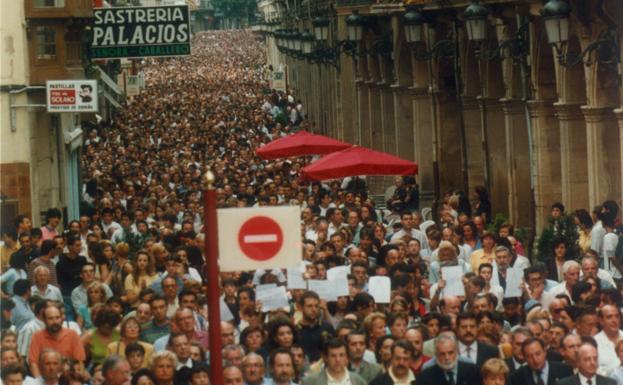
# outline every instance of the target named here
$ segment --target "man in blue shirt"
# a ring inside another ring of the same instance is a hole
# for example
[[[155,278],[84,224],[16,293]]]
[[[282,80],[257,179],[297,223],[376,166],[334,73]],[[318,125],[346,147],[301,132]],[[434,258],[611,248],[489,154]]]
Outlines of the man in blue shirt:
[[[16,329],[20,330],[30,321],[35,317],[29,305],[29,299],[31,295],[30,282],[26,279],[20,279],[15,282],[13,289],[14,295],[12,299],[15,304],[15,308],[12,310],[11,319],[12,324],[15,325]]]

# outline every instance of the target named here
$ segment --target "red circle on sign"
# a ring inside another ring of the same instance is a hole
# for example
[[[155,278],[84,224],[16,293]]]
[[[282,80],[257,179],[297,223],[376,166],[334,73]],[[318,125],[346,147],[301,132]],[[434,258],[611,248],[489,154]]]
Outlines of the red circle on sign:
[[[240,228],[238,236],[239,247],[245,255],[254,260],[261,261],[265,261],[275,256],[280,250],[283,244],[283,235],[282,230],[278,223],[269,217],[263,216],[249,218]]]

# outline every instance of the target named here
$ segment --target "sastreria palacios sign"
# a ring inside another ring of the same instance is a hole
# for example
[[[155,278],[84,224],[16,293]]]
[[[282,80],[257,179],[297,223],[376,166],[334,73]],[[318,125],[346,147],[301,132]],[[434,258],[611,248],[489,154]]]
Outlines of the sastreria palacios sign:
[[[91,48],[91,59],[136,58],[148,57],[181,56],[190,55],[190,41],[189,10],[187,5],[175,5],[173,6],[139,7],[95,8],[94,14],[93,38]]]

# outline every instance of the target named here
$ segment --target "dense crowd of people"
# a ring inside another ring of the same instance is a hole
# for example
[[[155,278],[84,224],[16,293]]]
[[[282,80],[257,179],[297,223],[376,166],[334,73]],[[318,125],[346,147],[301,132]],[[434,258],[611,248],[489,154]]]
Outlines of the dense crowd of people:
[[[191,57],[148,60],[145,66],[147,89],[133,99],[110,121],[94,126],[85,142],[82,159],[84,182],[80,219],[70,221],[61,232],[61,210],[49,209],[43,227],[35,228],[27,215],[16,217],[14,229],[2,229],[1,378],[5,385],[188,385],[209,385],[209,347],[207,315],[201,177],[209,168],[215,173],[217,201],[220,208],[288,205],[301,207],[302,264],[296,268],[221,273],[221,335],[224,385],[276,385],[403,385],[529,385],[623,385],[622,270],[618,247],[619,205],[609,200],[589,213],[584,209],[568,214],[560,203],[552,204],[549,252],[540,259],[527,257],[529,250],[510,223],[494,223],[487,190],[478,186],[472,195],[457,191],[447,192],[432,218],[422,216],[415,177],[398,177],[385,193],[386,207],[380,209],[366,193],[365,178],[309,183],[301,180],[299,171],[310,159],[261,160],[254,151],[265,143],[301,129],[314,129],[305,119],[304,104],[291,93],[269,89],[270,71],[260,42],[249,31],[214,31],[195,34]],[[265,296],[263,292],[285,286],[285,303]]]

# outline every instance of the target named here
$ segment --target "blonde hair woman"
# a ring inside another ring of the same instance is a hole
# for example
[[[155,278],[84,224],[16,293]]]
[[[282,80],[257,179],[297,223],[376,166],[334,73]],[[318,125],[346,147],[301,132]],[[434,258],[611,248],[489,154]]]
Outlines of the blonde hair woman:
[[[481,373],[484,385],[505,385],[507,381],[509,373],[509,369],[506,363],[501,359],[497,358],[493,358],[486,361],[481,368]]]

